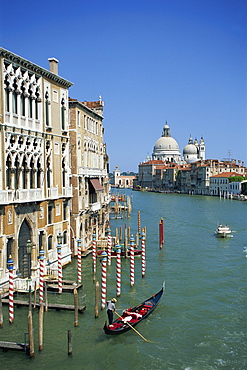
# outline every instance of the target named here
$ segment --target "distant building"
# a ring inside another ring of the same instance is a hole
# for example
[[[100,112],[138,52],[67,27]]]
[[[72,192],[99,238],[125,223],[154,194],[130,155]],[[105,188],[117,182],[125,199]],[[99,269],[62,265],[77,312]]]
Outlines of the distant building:
[[[162,136],[155,142],[152,158],[148,157],[145,161],[139,164],[138,169],[138,177],[134,181],[134,188],[150,189],[168,191],[177,191],[185,193],[189,193],[206,195],[210,195],[210,177],[225,172],[235,172],[245,177],[246,169],[241,161],[236,162],[236,160],[224,161],[205,159],[206,153],[205,143],[202,137],[199,142],[190,136],[188,144],[183,148],[183,158],[181,158],[178,144],[176,140],[171,137],[170,128],[167,122],[163,129]]]
[[[131,175],[125,174],[127,175],[121,175],[120,170],[119,172],[118,166],[116,166],[114,171],[113,172],[114,182],[113,186],[121,188],[132,188],[133,186],[133,182],[136,178],[136,176],[135,175]]]

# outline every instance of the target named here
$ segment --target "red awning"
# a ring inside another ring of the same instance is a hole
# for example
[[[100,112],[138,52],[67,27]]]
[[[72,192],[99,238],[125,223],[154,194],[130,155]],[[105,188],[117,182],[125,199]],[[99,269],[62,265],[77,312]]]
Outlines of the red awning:
[[[94,186],[95,191],[100,191],[104,190],[103,186],[101,184],[98,179],[89,179],[91,184],[92,184],[93,188]]]

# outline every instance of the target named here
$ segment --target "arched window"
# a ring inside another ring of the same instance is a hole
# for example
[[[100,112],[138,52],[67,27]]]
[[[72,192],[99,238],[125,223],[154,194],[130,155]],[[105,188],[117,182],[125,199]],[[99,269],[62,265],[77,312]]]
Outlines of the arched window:
[[[8,156],[6,162],[6,187],[10,188],[11,184],[11,158],[12,157]]]
[[[4,82],[6,86],[5,89],[5,108],[6,112],[10,112],[10,94],[9,83],[6,78]]]

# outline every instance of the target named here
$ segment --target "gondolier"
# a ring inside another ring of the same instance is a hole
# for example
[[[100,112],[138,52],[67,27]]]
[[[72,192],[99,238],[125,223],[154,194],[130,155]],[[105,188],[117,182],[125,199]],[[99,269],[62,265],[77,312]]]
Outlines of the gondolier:
[[[117,301],[117,299],[115,298],[113,298],[109,301],[107,301],[107,312],[109,324],[109,326],[112,325],[113,319],[113,311],[115,311],[115,304]]]
[[[165,289],[165,282],[164,282],[161,290],[133,308],[125,309],[121,317],[117,312],[115,312],[118,317],[116,320],[112,321],[109,316],[109,315],[113,315],[113,310],[110,311],[112,312],[108,312],[108,308],[112,308],[111,303],[113,303],[117,300],[113,299],[108,303],[107,309],[110,324],[107,327],[107,323],[105,322],[104,330],[106,334],[110,334],[115,335],[120,334],[132,329],[135,330],[134,327],[143,320],[147,318],[150,314],[155,309],[158,304]],[[115,305],[114,306],[114,312],[115,310]]]

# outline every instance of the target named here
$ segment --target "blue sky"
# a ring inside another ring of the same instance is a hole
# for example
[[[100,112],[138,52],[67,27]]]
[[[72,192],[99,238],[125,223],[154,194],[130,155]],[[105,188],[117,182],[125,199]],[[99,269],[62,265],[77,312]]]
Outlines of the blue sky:
[[[247,103],[247,33],[246,29],[247,15],[247,0],[241,0],[70,0],[45,0],[41,2],[25,0],[9,0],[0,2],[0,46],[5,48],[49,70],[48,57],[56,57],[59,61],[59,74],[75,84],[70,90],[70,97],[83,101],[98,100],[100,93],[105,103],[104,115],[105,139],[110,160],[111,172],[118,164],[120,171],[138,171],[138,164],[146,159],[147,154],[151,155],[156,141],[161,135],[166,120],[170,126],[172,135],[178,143],[181,153],[190,136],[199,140],[202,135],[206,145],[206,158],[222,159],[229,157],[244,161],[247,166],[247,113],[246,109]]]

